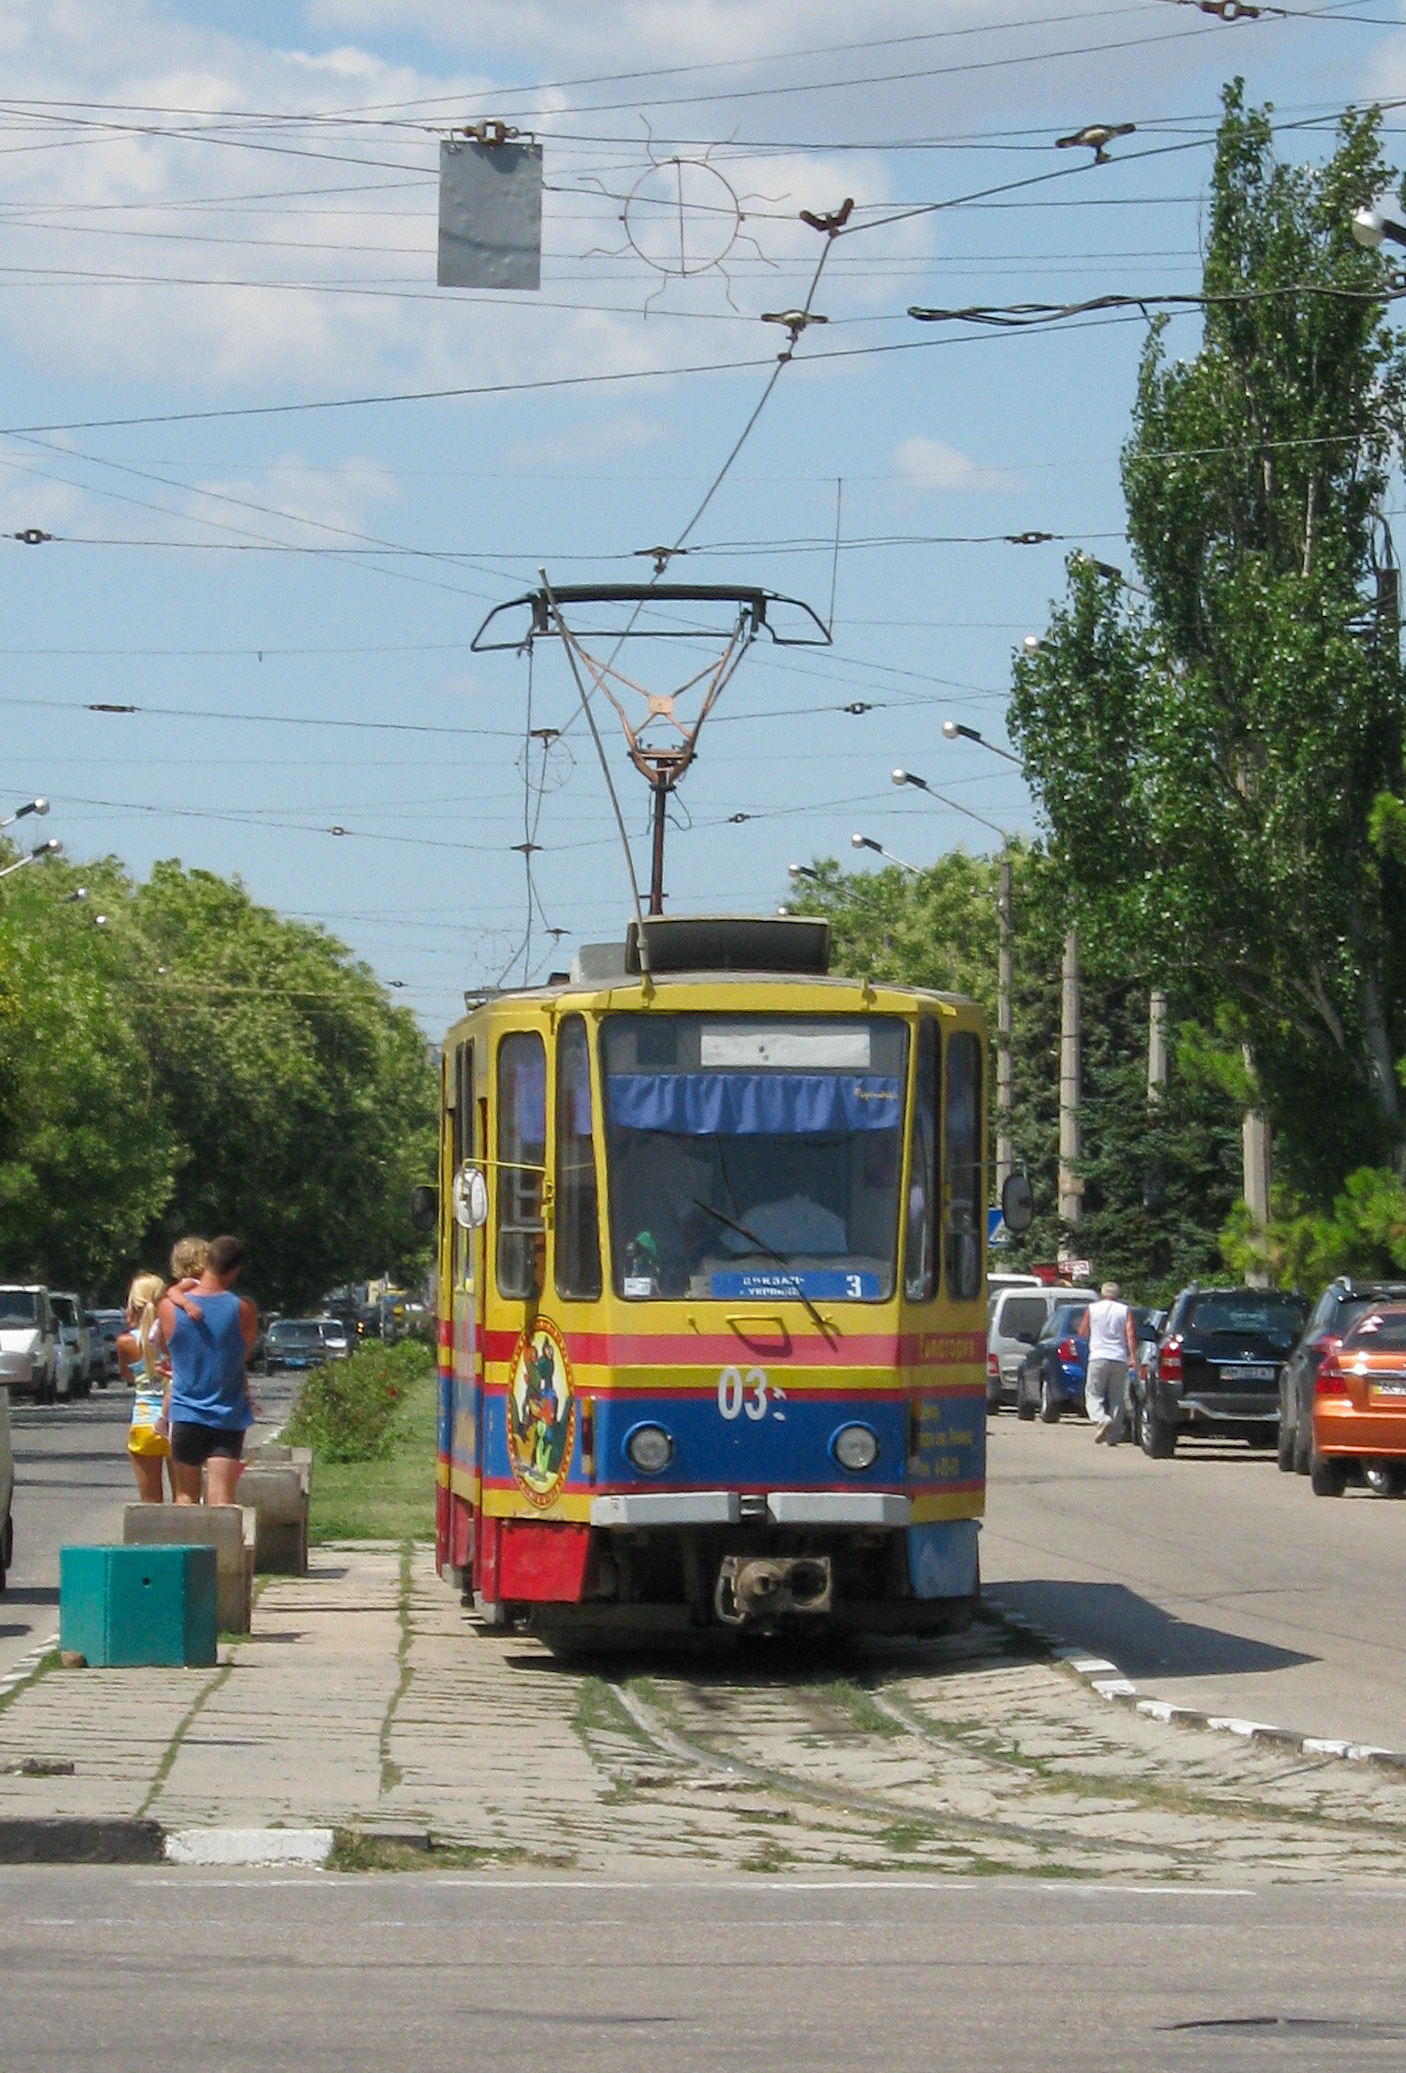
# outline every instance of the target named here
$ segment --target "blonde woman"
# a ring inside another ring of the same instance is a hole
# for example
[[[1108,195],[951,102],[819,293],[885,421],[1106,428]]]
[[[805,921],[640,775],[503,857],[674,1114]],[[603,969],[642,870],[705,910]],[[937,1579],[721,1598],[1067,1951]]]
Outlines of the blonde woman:
[[[165,1349],[156,1310],[166,1290],[160,1275],[145,1273],[135,1276],[130,1288],[125,1312],[130,1329],[117,1340],[120,1375],[135,1391],[128,1445],[140,1500],[145,1503],[164,1502],[166,1469],[170,1448],[164,1405],[167,1377],[162,1371]]]

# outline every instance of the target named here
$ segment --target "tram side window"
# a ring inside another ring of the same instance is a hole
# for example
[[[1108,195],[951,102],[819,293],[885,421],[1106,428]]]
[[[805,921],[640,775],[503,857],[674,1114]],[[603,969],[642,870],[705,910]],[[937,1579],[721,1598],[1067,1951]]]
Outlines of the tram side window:
[[[588,1039],[583,1017],[570,1015],[561,1025],[557,1054],[557,1233],[555,1278],[559,1295],[592,1300],[603,1292]]]
[[[939,1178],[937,1157],[938,1051],[935,1023],[925,1019],[919,1026],[914,1100],[910,1137],[908,1212],[905,1249],[905,1294],[910,1301],[929,1301],[936,1292],[936,1226],[939,1196]]]
[[[453,1063],[455,1100],[452,1143],[453,1175],[458,1176],[465,1162],[474,1156],[474,1080],[472,1043],[466,1043],[454,1054]],[[469,1234],[455,1219],[452,1226],[454,1253],[454,1279],[456,1284],[468,1284],[472,1278],[472,1253]]]
[[[968,1301],[980,1296],[982,1259],[981,1144],[982,1078],[980,1041],[973,1033],[957,1033],[947,1043],[945,1130],[947,1185],[945,1203],[945,1275],[949,1298]]]
[[[499,1292],[508,1297],[530,1297],[540,1292],[543,1237],[542,1199],[546,1145],[546,1077],[544,1044],[537,1033],[525,1032],[505,1035],[498,1049],[498,1209],[497,1276]]]

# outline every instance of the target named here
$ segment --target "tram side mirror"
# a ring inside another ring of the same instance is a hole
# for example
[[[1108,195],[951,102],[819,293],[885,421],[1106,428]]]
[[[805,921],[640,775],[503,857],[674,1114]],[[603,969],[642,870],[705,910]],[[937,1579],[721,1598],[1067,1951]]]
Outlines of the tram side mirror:
[[[1024,1173],[1013,1173],[1007,1177],[1002,1189],[1001,1206],[1002,1219],[1008,1232],[1018,1236],[1028,1230],[1033,1220],[1034,1212],[1033,1194],[1028,1176]]]
[[[487,1224],[489,1209],[488,1190],[483,1171],[466,1163],[455,1178],[452,1197],[453,1212],[456,1223],[465,1229],[478,1229]]]
[[[426,1234],[434,1231],[438,1218],[438,1189],[434,1186],[418,1186],[412,1189],[410,1199],[410,1212],[412,1225],[417,1232]]]

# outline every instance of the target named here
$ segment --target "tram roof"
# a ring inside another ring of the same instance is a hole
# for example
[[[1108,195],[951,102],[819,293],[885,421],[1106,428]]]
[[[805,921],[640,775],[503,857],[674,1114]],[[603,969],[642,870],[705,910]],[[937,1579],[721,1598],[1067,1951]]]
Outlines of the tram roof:
[[[554,974],[545,983],[464,999],[468,1017],[492,1008],[569,999],[621,1008],[666,992],[696,991],[699,987],[759,987],[839,994],[864,992],[867,1004],[883,995],[891,1002],[920,1001],[954,1010],[972,1005],[967,996],[829,971],[830,931],[828,922],[789,917],[653,917],[645,922],[645,944],[650,968],[647,979],[641,968],[637,927],[632,923],[624,942],[581,946],[570,974]]]

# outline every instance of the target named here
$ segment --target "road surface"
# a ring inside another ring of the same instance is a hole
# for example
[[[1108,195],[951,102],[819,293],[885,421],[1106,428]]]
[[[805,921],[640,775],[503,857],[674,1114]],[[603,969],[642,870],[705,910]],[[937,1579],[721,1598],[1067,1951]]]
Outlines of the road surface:
[[[1005,1602],[1114,1662],[1148,1694],[1209,1711],[1406,1752],[1406,1504],[1357,1491],[1337,1501],[1314,1497],[1306,1479],[1279,1473],[1274,1457],[1236,1442],[1181,1441],[1173,1460],[1153,1462],[1132,1446],[1104,1449],[1081,1417],[1048,1427],[1003,1414],[989,1423],[988,1508],[981,1544],[983,1582]]]
[[[1249,2073],[1399,2066],[1406,2052],[1406,1976],[1398,1962],[1396,1888],[1268,1887],[1254,1892],[1058,1882],[808,1879],[623,1882],[485,1875],[208,1874],[149,1871],[0,1870],[0,1990],[9,2073],[82,2065],[112,2073],[253,2066],[265,2073],[348,2073],[411,2064],[424,2073],[561,2061],[578,2073],[734,2073],[737,2067],[843,2073],[870,2066],[888,2073],[1128,2073]]]

